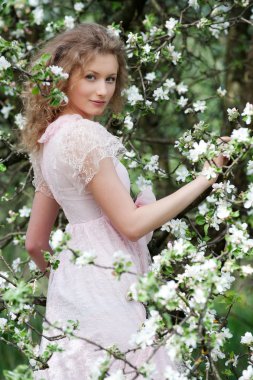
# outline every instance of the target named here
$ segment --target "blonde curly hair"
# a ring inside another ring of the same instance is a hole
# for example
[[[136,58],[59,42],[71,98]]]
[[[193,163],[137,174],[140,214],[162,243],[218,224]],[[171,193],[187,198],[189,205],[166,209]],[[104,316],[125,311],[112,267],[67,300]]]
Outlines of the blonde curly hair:
[[[42,50],[39,51],[33,59],[30,65],[30,69],[43,54],[48,53],[52,56],[46,63],[46,67],[53,65],[62,67],[64,72],[69,74],[69,78],[76,68],[80,69],[80,77],[85,66],[96,54],[113,54],[117,59],[119,67],[118,71],[115,91],[109,105],[112,111],[116,113],[121,111],[123,105],[122,90],[126,87],[127,81],[126,56],[125,57],[124,43],[112,32],[105,27],[95,23],[83,23],[72,29],[61,33],[45,44]],[[24,107],[25,126],[20,133],[20,148],[28,153],[39,148],[39,144],[37,141],[47,128],[47,125],[55,120],[63,110],[65,105],[51,106],[49,99],[44,95],[49,93],[51,86],[43,86],[43,94],[32,94],[32,90],[34,85],[30,79],[24,83],[23,90],[21,96],[23,101]],[[65,93],[68,86],[68,80],[60,80],[57,84],[58,89]]]

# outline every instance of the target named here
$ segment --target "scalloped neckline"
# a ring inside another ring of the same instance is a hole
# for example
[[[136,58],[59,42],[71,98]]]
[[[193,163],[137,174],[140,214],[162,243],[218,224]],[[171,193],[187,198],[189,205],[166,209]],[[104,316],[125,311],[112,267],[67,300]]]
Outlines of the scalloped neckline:
[[[62,119],[66,119],[68,118],[72,120],[87,120],[91,121],[91,120],[84,118],[79,114],[64,114],[62,115],[61,115],[55,120],[52,123],[48,124],[48,125],[45,131],[37,141],[37,142],[41,143],[45,143],[49,141],[49,140],[62,125],[60,121],[62,121]]]

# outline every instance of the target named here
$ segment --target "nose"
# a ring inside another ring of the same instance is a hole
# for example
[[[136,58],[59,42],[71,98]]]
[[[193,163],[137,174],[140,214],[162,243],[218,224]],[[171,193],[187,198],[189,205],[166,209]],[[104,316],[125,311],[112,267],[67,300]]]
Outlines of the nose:
[[[106,82],[102,79],[98,82],[97,91],[97,95],[104,96],[107,94],[107,89]]]

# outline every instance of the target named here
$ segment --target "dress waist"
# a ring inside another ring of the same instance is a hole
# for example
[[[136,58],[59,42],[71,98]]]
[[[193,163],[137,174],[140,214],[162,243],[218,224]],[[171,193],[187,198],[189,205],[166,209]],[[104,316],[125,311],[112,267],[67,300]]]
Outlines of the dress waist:
[[[85,220],[81,222],[73,223],[68,223],[66,226],[65,231],[71,230],[72,228],[80,226],[89,226],[91,224],[95,224],[103,222],[107,222],[107,223],[111,224],[109,219],[106,215],[102,215],[97,218],[93,219]]]

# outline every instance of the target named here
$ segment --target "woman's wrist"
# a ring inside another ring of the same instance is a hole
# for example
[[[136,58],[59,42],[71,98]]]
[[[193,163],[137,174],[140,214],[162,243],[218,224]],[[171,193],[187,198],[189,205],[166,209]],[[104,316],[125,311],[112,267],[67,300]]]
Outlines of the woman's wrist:
[[[218,177],[218,176],[215,178],[208,179],[206,175],[201,172],[200,172],[196,179],[198,179],[200,182],[201,183],[207,188],[211,186],[217,181]]]

